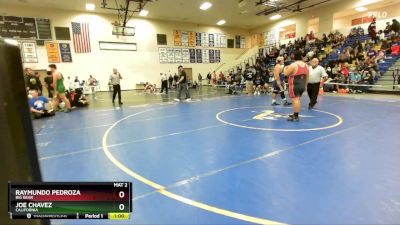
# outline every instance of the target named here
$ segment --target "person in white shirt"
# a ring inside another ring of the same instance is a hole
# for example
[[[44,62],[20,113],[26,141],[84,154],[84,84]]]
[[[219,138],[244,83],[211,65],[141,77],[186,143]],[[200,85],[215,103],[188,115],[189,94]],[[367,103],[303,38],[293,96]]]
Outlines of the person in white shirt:
[[[307,89],[308,95],[310,99],[309,107],[307,108],[312,109],[317,104],[317,100],[319,92],[321,80],[325,80],[329,77],[328,76],[325,70],[322,66],[319,65],[319,59],[315,57],[310,61],[309,72],[309,81],[307,87]]]
[[[118,96],[119,104],[121,105],[123,104],[121,100],[121,91],[120,80],[122,80],[122,76],[121,75],[116,68],[113,68],[113,73],[111,74],[109,79],[111,84],[113,85],[113,92],[112,103],[114,104],[115,99],[117,94],[118,94]]]
[[[168,78],[166,73],[162,74],[164,73],[160,73],[161,79],[161,89],[160,93],[163,93],[164,91],[165,88],[166,94],[168,94]]]

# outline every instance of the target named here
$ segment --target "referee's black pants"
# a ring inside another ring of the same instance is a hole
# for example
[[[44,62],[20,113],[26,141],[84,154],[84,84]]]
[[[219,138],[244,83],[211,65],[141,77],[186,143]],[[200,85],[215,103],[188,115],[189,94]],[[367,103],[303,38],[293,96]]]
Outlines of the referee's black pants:
[[[309,107],[313,107],[317,104],[317,100],[319,92],[320,87],[320,83],[308,83],[307,88],[308,95],[310,99]]]
[[[162,94],[165,88],[166,94],[168,94],[168,81],[166,80],[164,81],[162,81],[161,88],[160,94],[161,92]]]
[[[113,85],[113,95],[112,102],[114,103],[115,98],[118,93],[118,99],[120,104],[121,102],[121,88],[119,84],[115,85]]]

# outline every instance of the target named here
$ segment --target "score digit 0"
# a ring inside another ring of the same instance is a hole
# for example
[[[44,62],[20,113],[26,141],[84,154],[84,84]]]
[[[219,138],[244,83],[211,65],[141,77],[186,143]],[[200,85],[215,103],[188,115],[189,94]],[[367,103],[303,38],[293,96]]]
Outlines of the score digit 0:
[[[122,198],[124,198],[125,194],[123,191],[120,191],[119,193],[119,197]]]

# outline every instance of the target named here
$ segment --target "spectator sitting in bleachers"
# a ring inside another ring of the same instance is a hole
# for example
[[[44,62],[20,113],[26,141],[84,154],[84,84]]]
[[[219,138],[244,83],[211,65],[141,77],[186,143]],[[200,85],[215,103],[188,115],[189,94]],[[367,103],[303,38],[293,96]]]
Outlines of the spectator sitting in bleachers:
[[[364,35],[364,29],[360,26],[358,26],[357,29],[357,35],[359,36]]]
[[[377,56],[377,52],[371,47],[368,52],[367,54],[369,59],[373,59]]]
[[[264,89],[265,82],[262,80],[260,74],[256,74],[255,79],[253,81],[253,89],[254,95],[260,95],[261,91],[265,90]]]
[[[357,29],[358,28],[354,27],[350,30],[349,36],[348,34],[348,38],[351,38],[357,36]]]
[[[364,84],[371,84],[371,86],[374,82],[374,79],[372,73],[370,71],[366,71],[368,72],[363,76],[363,80]]]
[[[356,70],[352,72],[351,71],[349,78],[349,83],[352,84],[361,84],[362,82],[362,77],[360,73]],[[357,86],[350,86],[349,89],[350,89],[350,93],[360,93],[363,91]]]
[[[238,94],[242,89],[241,84],[242,78],[242,74],[241,70],[238,70],[237,74],[236,74],[233,76],[232,77],[231,82],[229,86],[229,93],[232,94]]]
[[[389,34],[391,31],[392,30],[390,22],[388,22],[387,21],[386,26],[383,32],[384,32],[385,35],[389,35]]]
[[[400,29],[400,23],[395,19],[392,20],[391,31],[392,31],[396,34],[399,35]]]

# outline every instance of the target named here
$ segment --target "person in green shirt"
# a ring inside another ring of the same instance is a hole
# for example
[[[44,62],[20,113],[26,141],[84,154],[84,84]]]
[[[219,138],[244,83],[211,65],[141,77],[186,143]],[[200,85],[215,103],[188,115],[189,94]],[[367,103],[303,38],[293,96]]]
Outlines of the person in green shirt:
[[[50,71],[48,71],[52,74],[53,80],[53,86],[54,90],[53,105],[54,107],[58,107],[60,99],[61,100],[65,103],[65,112],[70,112],[71,110],[71,106],[69,101],[65,94],[66,90],[66,89],[63,82],[64,82],[64,80],[63,76],[60,72],[59,73],[55,64],[50,64],[49,67]]]

